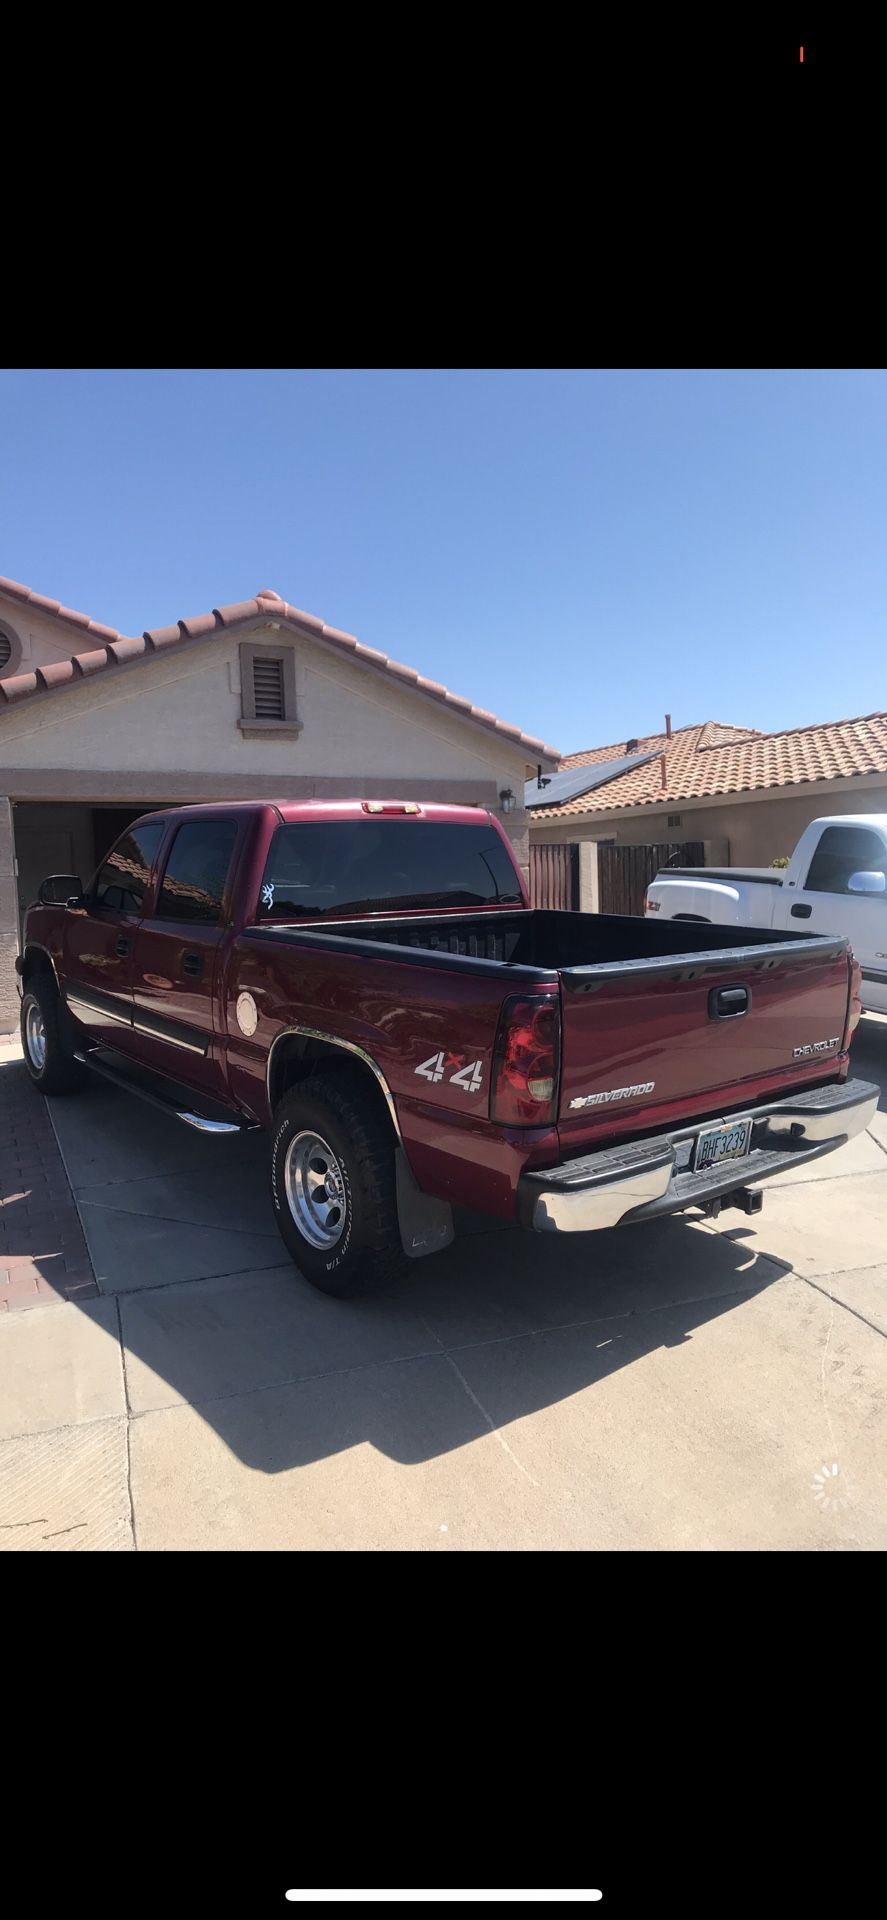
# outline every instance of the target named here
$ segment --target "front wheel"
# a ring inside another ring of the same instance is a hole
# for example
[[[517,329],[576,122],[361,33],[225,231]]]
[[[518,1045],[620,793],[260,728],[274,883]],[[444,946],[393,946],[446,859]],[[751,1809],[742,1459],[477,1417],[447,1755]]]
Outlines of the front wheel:
[[[395,1281],[406,1268],[397,1215],[393,1137],[386,1116],[379,1111],[373,1094],[351,1076],[329,1074],[309,1076],[283,1097],[274,1114],[271,1159],[272,1198],[278,1227],[288,1251],[305,1278],[325,1293],[344,1298],[375,1291]]]
[[[87,1068],[75,1059],[63,1041],[60,1022],[61,1008],[55,984],[41,974],[27,987],[22,999],[20,1027],[25,1063],[32,1081],[42,1092],[50,1094],[73,1091],[83,1086],[89,1078]]]

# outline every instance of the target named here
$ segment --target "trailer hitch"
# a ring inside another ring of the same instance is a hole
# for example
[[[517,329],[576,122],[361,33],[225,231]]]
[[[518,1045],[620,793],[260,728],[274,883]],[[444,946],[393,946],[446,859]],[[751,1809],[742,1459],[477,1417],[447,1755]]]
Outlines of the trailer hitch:
[[[725,1194],[718,1196],[703,1204],[703,1213],[706,1218],[717,1219],[722,1209],[735,1207],[750,1215],[760,1213],[763,1207],[764,1196],[762,1190],[740,1187]]]

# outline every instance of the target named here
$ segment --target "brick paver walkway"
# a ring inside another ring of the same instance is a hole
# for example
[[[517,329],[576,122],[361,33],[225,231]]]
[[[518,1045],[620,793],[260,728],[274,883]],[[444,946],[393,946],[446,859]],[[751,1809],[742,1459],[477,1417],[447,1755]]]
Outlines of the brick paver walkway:
[[[98,1295],[88,1251],[45,1101],[34,1091],[22,1060],[0,1056],[0,1312]]]

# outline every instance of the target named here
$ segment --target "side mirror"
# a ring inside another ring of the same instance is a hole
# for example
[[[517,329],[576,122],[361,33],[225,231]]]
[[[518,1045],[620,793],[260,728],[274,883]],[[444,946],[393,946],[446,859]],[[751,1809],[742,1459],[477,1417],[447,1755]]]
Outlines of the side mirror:
[[[887,877],[883,871],[857,871],[850,876],[847,884],[849,893],[866,895],[883,894],[887,889]]]
[[[73,899],[79,899],[83,891],[80,876],[69,874],[59,874],[47,877],[41,883],[38,894],[39,903],[49,905],[66,905]]]

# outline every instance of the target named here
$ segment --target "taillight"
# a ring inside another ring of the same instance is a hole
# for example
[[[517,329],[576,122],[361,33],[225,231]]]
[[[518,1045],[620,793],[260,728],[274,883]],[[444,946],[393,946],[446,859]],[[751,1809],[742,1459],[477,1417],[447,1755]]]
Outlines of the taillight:
[[[560,1047],[560,1007],[557,995],[541,995],[533,998],[509,997],[503,1004],[495,1043],[492,1072],[491,1119],[500,1124],[512,1126],[544,1125],[556,1118]]]
[[[847,1020],[842,1045],[842,1051],[846,1051],[861,1017],[862,1009],[861,995],[862,971],[851,950],[849,954],[850,975]]]
[[[660,910],[660,902],[656,900],[651,900],[648,895],[645,895],[644,908],[645,912],[655,912]]]

